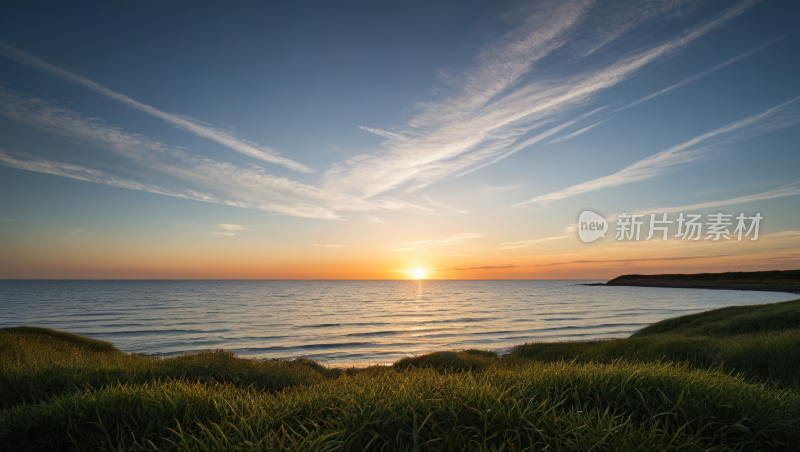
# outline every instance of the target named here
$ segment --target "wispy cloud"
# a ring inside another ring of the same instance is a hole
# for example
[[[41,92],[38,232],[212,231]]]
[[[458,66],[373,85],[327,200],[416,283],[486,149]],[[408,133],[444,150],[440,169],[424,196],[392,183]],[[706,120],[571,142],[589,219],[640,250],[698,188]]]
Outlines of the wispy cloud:
[[[17,219],[5,218],[0,218],[0,222],[15,222],[19,221]]]
[[[447,205],[435,202],[428,197],[428,196],[423,194],[423,197],[432,204],[438,207],[445,208],[443,209],[451,210],[457,213],[463,213],[461,214],[471,213],[471,212],[459,209],[452,206]]]
[[[703,259],[727,257],[727,254],[717,254],[713,255],[703,255],[683,256],[654,258],[642,258],[620,259],[616,259],[580,260],[576,260],[560,262],[555,262],[547,264],[537,265],[532,265],[529,267],[542,267],[575,264],[587,264],[591,265],[596,264],[601,265],[615,263],[637,263],[651,261],[677,261]]]
[[[392,251],[403,251],[421,249],[425,249],[434,247],[453,246],[459,246],[464,244],[466,240],[472,239],[484,236],[486,234],[474,233],[462,233],[438,239],[432,239],[410,242],[399,244],[402,248],[395,249]]]
[[[210,127],[205,123],[180,115],[167,113],[149,105],[143,104],[127,96],[111,90],[98,83],[50,64],[21,50],[0,41],[0,54],[6,57],[83,86],[135,109],[159,118],[174,126],[191,132],[199,136],[210,139],[227,147],[241,153],[257,159],[281,165],[296,171],[309,173],[314,171],[307,166],[284,157],[279,156],[273,149],[232,135],[229,131]]]
[[[0,149],[0,164],[11,167],[113,186],[200,201],[219,203],[278,214],[323,219],[341,219],[341,211],[362,212],[380,210],[397,210],[421,213],[434,213],[433,209],[391,197],[382,197],[367,201],[346,194],[268,174],[263,168],[253,165],[242,167],[191,154],[186,148],[167,145],[140,135],[135,135],[43,100],[14,93],[0,87],[0,118],[5,117],[19,124],[37,129],[71,142],[95,147],[112,152],[122,158],[125,164],[113,167],[125,173],[115,174],[90,168],[82,164],[32,156],[23,152]],[[61,158],[79,158],[79,154],[61,153]],[[383,221],[370,214],[366,220],[378,223]],[[147,182],[134,180],[142,174],[147,174]],[[31,151],[47,153],[47,148],[37,147]],[[90,165],[92,159],[84,159]]]
[[[443,73],[442,79],[452,87],[439,101],[417,104],[417,113],[404,126],[387,131],[359,125],[362,130],[387,138],[377,152],[352,157],[325,172],[317,186],[267,174],[260,166],[242,167],[192,154],[189,150],[130,133],[44,101],[0,90],[0,114],[73,142],[88,143],[125,157],[125,165],[93,167],[93,160],[62,162],[75,156],[63,154],[51,159],[37,157],[46,151],[30,149],[34,156],[3,149],[0,164],[98,183],[185,198],[267,211],[275,214],[328,219],[343,219],[342,211],[398,210],[430,214],[436,210],[388,196],[386,192],[394,189],[418,190],[445,177],[467,174],[544,140],[602,109],[587,107],[597,94],[631,77],[638,69],[668,57],[750,8],[758,0],[746,0],[664,42],[645,42],[621,55],[610,43],[638,27],[679,14],[693,3],[680,1],[606,9],[592,0],[571,1],[527,4],[513,14],[514,28],[484,47],[467,70]],[[53,65],[1,42],[0,54],[88,88],[107,97],[253,157],[304,172],[313,171],[307,166],[280,156],[270,148],[236,137],[231,129],[218,129],[194,118],[167,113]],[[603,52],[598,64],[583,64],[582,57]],[[427,198],[433,206],[466,212]],[[548,67],[550,56],[557,57],[565,63]],[[582,133],[598,124],[594,124],[562,139]],[[561,123],[546,130],[545,125]]]
[[[76,165],[44,159],[28,159],[24,160],[16,158],[0,148],[0,164],[15,168],[60,176],[83,181],[103,184],[116,187],[184,198],[190,198],[186,195],[172,192],[156,186],[144,184],[110,175],[99,171]]]
[[[245,231],[250,230],[241,225],[233,224],[218,224],[212,228],[216,229],[222,229],[228,232],[208,231],[207,234],[218,235],[226,236],[231,237],[235,236],[235,231]]]
[[[85,232],[85,231],[80,229],[77,229],[70,231],[69,235],[75,236],[79,235]]]
[[[701,73],[683,80],[675,84],[656,92],[642,98],[636,101],[615,110],[615,112],[627,109],[654,98],[674,89],[717,71],[756,52],[765,48],[785,38],[787,36],[782,36],[762,45],[728,60]]]
[[[382,130],[365,126],[357,126],[361,129],[368,132],[381,136],[392,139],[401,140],[406,140],[407,138],[399,134]]]
[[[506,242],[502,243],[499,249],[513,249],[526,247],[538,243],[550,241],[557,240],[575,236],[572,234],[568,234],[564,235],[544,238],[540,239],[535,239],[525,240],[513,242]]]
[[[418,205],[390,197],[381,197],[370,202],[376,207],[391,210],[400,210],[420,213],[421,212],[433,212],[433,209],[426,208]]]
[[[219,224],[215,226],[214,227],[214,228],[227,230],[230,231],[241,231],[250,230],[241,225],[231,224]]]
[[[790,126],[800,123],[800,116],[795,112],[789,112],[785,114],[778,114],[797,101],[800,97],[797,97],[761,113],[729,124],[641,160],[614,174],[596,179],[548,194],[539,196],[514,205],[519,206],[539,202],[544,203],[562,199],[600,189],[638,181],[661,175],[677,166],[692,162],[702,157],[711,147],[693,148],[697,144],[709,139],[724,135],[754,124],[766,119],[770,121],[751,129],[748,133],[728,139],[726,143],[737,141],[781,128]]]
[[[581,115],[574,119],[552,128],[511,147],[511,149],[492,160],[472,168],[456,176],[460,177],[497,162],[521,150],[539,142],[564,129],[571,126],[585,118],[608,107],[606,105]]]
[[[417,190],[452,174],[463,175],[497,161],[543,139],[540,134],[527,140],[523,137],[534,129],[581,108],[597,94],[627,79],[641,68],[673,54],[752,7],[758,1],[746,0],[660,44],[649,43],[631,56],[621,58],[609,51],[606,66],[586,71],[586,65],[573,64],[562,70],[536,72],[538,62],[555,52],[565,52],[579,61],[582,55],[594,52],[632,27],[643,26],[643,22],[630,13],[639,7],[623,8],[623,13],[612,12],[599,6],[593,10],[593,2],[574,1],[541,5],[537,3],[519,13],[521,25],[487,46],[476,59],[473,67],[459,74],[443,74],[456,93],[438,102],[419,104],[420,112],[397,132],[409,139],[402,141],[390,140],[375,154],[359,156],[351,161],[335,165],[322,176],[323,187],[368,199],[402,186],[408,191]],[[669,7],[653,8],[653,14],[668,15],[682,4],[674,1]],[[605,18],[616,24],[614,33],[609,33]],[[581,26],[580,44],[573,40],[577,26]],[[603,41],[599,47],[589,45]]]
[[[460,271],[481,270],[488,270],[507,269],[520,267],[517,265],[499,265],[497,266],[481,266],[477,267],[459,268],[435,269],[441,271]]]
[[[601,121],[586,127],[562,137],[553,140],[546,143],[546,144],[550,144],[559,143],[567,140],[584,133],[605,122],[609,119]]]
[[[643,209],[641,211],[654,212],[668,212],[691,211],[736,204],[740,204],[777,198],[791,196],[800,195],[800,181],[776,189],[756,194],[722,200],[675,207],[663,207]]]
[[[320,247],[331,248],[338,248],[347,247],[347,245],[335,244],[315,244],[314,246]]]
[[[0,115],[75,143],[90,144],[118,155],[127,163],[122,168],[135,169],[135,173],[147,173],[149,181],[158,180],[164,185],[134,181],[133,174],[109,174],[105,171],[92,169],[80,164],[30,156],[0,148],[0,164],[21,169],[46,173],[96,183],[201,201],[220,203],[279,214],[326,219],[341,218],[334,210],[370,210],[378,207],[349,196],[267,174],[261,168],[246,168],[190,154],[182,148],[168,146],[161,142],[128,133],[119,128],[107,125],[97,120],[84,118],[74,111],[58,107],[40,99],[21,96],[0,88]],[[66,157],[75,156],[61,153]]]
[[[567,260],[545,263],[534,263],[526,264],[522,263],[461,268],[447,268],[427,269],[431,271],[452,271],[485,270],[519,268],[543,268],[569,265],[592,266],[605,266],[617,264],[627,265],[631,264],[640,266],[648,262],[674,262],[730,258],[734,257],[741,258],[744,254],[700,254],[680,256],[658,257],[639,257],[611,259],[583,259]],[[759,239],[784,241],[788,239],[793,239],[800,236],[800,231],[784,231],[780,232],[763,234]],[[792,261],[797,260],[796,255],[788,254],[784,256],[770,256],[758,260]],[[755,253],[745,253],[750,257]]]

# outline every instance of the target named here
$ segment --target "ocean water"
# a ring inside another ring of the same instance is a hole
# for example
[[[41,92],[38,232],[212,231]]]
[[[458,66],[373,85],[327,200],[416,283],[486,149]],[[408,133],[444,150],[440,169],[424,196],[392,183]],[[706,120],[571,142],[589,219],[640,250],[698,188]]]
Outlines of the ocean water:
[[[307,357],[333,365],[390,363],[403,357],[438,350],[476,348],[503,351],[525,342],[577,340],[626,337],[648,324],[671,317],[734,305],[769,303],[798,298],[789,293],[687,289],[583,286],[598,281],[552,280],[513,281],[0,281],[0,327],[29,325],[69,331],[114,343],[122,351],[167,356],[206,349],[226,349],[249,358]]]

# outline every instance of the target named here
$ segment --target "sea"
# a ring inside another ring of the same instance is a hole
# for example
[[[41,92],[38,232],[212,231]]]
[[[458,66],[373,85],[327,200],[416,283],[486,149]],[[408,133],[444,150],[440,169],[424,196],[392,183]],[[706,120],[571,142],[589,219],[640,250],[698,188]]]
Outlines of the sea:
[[[391,363],[401,358],[441,350],[474,349],[509,351],[513,346],[531,342],[578,341],[627,337],[648,324],[672,317],[729,306],[778,302],[798,298],[795,294],[773,292],[582,285],[606,281],[590,280],[500,280],[445,281],[435,280],[369,281],[18,281],[0,280],[0,327],[25,325],[63,330],[114,343],[120,350],[164,357],[203,350],[225,349],[247,358],[289,358],[308,357],[328,365],[353,366]]]

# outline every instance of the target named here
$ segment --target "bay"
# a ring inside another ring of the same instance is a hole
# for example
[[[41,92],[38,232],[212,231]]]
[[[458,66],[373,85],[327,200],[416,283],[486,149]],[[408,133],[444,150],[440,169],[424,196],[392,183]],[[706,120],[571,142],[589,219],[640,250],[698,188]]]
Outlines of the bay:
[[[651,323],[667,318],[734,305],[769,303],[794,299],[797,295],[786,293],[724,290],[585,286],[580,284],[603,282],[595,280],[369,281],[13,281],[0,281],[0,327],[26,325],[64,330],[115,343],[122,351],[168,356],[207,349],[225,349],[250,358],[294,358],[304,356],[332,365],[390,363],[403,357],[438,350],[477,348],[503,351],[525,342],[581,340],[625,337]]]

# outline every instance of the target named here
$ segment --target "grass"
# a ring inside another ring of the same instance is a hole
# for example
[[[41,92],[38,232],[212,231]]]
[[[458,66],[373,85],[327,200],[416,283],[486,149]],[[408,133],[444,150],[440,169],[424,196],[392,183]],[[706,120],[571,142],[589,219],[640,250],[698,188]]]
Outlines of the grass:
[[[642,337],[660,334],[681,334],[685,335],[726,336],[753,333],[800,329],[800,299],[791,301],[758,305],[728,307],[664,320],[653,324],[635,333],[633,337]]]
[[[94,388],[125,384],[130,385],[153,384],[178,380],[209,384],[230,383],[266,391],[278,391],[288,387],[313,385],[328,377],[339,375],[341,371],[327,368],[309,359],[256,361],[238,358],[232,352],[210,351],[188,354],[166,359],[156,359],[142,355],[122,353],[110,343],[45,328],[17,327],[0,329],[0,409],[23,404],[36,404],[59,396],[83,391],[85,387]]]
[[[0,450],[194,451],[199,450],[324,451],[343,450],[650,451],[787,451],[800,450],[800,398],[797,379],[800,330],[770,330],[780,324],[766,320],[771,313],[795,312],[796,302],[713,311],[675,320],[623,340],[585,343],[525,344],[503,358],[490,351],[471,350],[438,352],[400,360],[392,366],[345,370],[328,368],[309,360],[251,361],[221,351],[197,353],[162,359],[120,352],[110,343],[53,330],[25,327],[0,329]],[[745,335],[733,324],[757,322]]]
[[[462,351],[447,351],[435,352],[419,356],[404,358],[392,364],[394,368],[400,370],[419,368],[433,368],[438,370],[455,371],[474,371],[491,366],[497,363],[498,359],[497,353],[493,351],[481,350],[464,350]]]
[[[747,381],[771,384],[797,391],[800,387],[800,330],[721,337],[669,335],[586,342],[538,343],[525,344],[514,349],[508,359],[535,360],[549,362],[568,360],[580,363],[612,363],[622,360],[634,362],[681,362],[698,369],[715,369],[721,372],[738,374]]]
[[[655,323],[624,339],[583,342],[531,343],[516,347],[510,355],[509,359],[531,359],[543,361],[572,360],[579,362],[613,362],[619,360],[646,362],[671,361],[685,363],[698,368],[714,368],[724,372],[735,372],[749,380],[775,384],[798,391],[800,387],[800,299],[786,302],[757,305],[728,307],[669,319]]]

